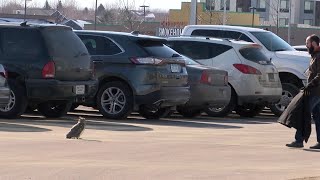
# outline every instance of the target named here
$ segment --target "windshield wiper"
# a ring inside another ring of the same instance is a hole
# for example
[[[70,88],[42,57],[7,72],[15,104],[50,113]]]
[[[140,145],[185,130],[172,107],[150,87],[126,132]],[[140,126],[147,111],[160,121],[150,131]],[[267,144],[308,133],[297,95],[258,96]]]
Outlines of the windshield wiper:
[[[181,55],[177,54],[173,54],[172,57],[181,57]]]
[[[289,49],[275,49],[277,50],[273,50],[276,51],[287,51]]]

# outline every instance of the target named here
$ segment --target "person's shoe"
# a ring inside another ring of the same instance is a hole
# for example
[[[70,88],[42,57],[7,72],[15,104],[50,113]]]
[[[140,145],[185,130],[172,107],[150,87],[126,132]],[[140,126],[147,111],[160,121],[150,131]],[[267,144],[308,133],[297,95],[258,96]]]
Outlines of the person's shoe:
[[[317,145],[311,146],[310,145],[310,149],[320,149],[320,143],[315,144]]]
[[[286,145],[287,147],[300,148],[304,147],[303,143],[302,143],[295,141],[291,142],[293,143],[287,144]],[[320,144],[319,147],[320,149]]]

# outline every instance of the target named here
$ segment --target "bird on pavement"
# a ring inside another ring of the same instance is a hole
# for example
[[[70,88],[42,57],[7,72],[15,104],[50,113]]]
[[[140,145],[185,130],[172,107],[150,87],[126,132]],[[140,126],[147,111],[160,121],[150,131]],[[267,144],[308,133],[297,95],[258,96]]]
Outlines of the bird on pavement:
[[[78,122],[78,123],[73,126],[70,130],[70,131],[66,136],[67,140],[68,139],[74,138],[79,139],[79,138],[83,132],[85,128],[86,125],[85,118],[79,117]]]

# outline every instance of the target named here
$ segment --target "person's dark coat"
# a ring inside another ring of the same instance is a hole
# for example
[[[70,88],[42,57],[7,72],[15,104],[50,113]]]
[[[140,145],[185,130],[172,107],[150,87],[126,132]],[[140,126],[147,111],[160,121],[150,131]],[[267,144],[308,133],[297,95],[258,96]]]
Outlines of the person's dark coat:
[[[293,99],[290,103],[286,109],[279,118],[278,121],[281,124],[286,126],[290,128],[292,127],[298,130],[301,130],[305,142],[307,142],[310,136],[311,132],[311,113],[309,109],[309,107],[308,96],[304,96],[303,90],[299,92]]]

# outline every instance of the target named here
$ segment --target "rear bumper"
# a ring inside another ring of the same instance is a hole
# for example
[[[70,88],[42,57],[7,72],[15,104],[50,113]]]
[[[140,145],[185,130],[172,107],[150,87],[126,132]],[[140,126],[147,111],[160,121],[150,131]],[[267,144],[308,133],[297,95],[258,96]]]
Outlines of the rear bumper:
[[[161,87],[160,89],[145,95],[137,95],[135,98],[135,104],[138,105],[154,105],[160,107],[164,107],[180,105],[184,104],[189,100],[190,96],[190,92],[189,87]]]
[[[189,101],[188,101],[186,105],[191,106],[206,106],[208,105],[216,107],[221,107],[226,105],[229,103],[231,96],[231,90],[230,86],[214,86],[203,84],[195,84],[197,85],[192,85],[190,88],[191,93],[191,97]]]
[[[6,87],[1,87],[0,90],[0,107],[4,107],[8,104],[10,97],[10,89]]]
[[[281,97],[281,95],[257,95],[253,96],[239,96],[238,99],[238,103],[239,105],[252,103],[253,104],[265,104],[274,103],[279,101]]]
[[[28,98],[34,100],[41,100],[39,101],[46,100],[44,101],[53,100],[74,100],[81,99],[85,98],[85,99],[89,98],[94,97],[95,94],[98,88],[97,87],[98,83],[96,80],[84,81],[66,81],[52,80],[32,79],[26,81]],[[85,86],[85,90],[84,94],[76,94],[75,89],[76,85],[83,85]]]

